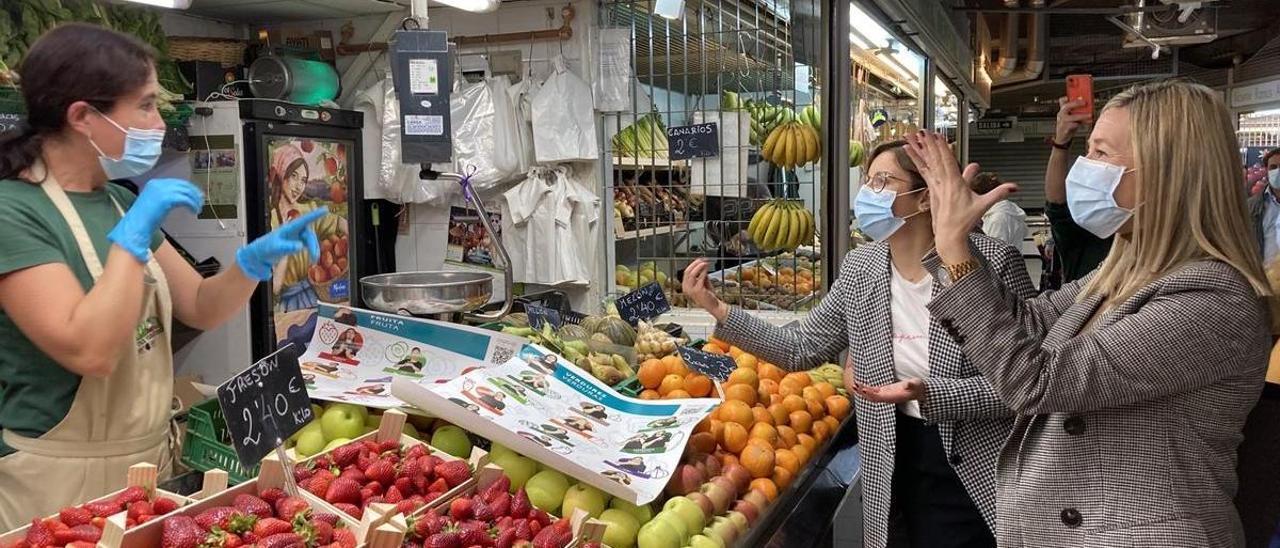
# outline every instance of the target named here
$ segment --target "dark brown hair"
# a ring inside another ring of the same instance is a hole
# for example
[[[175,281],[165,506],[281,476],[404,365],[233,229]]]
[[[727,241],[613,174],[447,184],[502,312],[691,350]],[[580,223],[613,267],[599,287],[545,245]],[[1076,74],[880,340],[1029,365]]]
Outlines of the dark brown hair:
[[[970,186],[973,191],[978,194],[985,194],[1000,186],[1001,182],[999,178],[995,173],[989,172],[982,172],[975,177]]]
[[[1269,151],[1262,157],[1261,162],[1263,166],[1267,166],[1266,165],[1273,156],[1280,155],[1280,148],[1276,148]]]
[[[16,178],[39,158],[44,140],[66,128],[66,111],[74,102],[83,101],[103,112],[109,112],[120,98],[144,86],[152,73],[156,56],[153,49],[133,37],[91,24],[73,23],[59,26],[47,32],[33,44],[18,68],[27,119],[16,128],[0,135],[0,179]]]
[[[908,143],[904,140],[893,140],[876,145],[866,159],[863,169],[868,177],[874,174],[869,173],[870,167],[876,158],[885,153],[891,153],[898,166],[909,174],[909,179],[911,183],[911,191],[928,186],[904,148]]]

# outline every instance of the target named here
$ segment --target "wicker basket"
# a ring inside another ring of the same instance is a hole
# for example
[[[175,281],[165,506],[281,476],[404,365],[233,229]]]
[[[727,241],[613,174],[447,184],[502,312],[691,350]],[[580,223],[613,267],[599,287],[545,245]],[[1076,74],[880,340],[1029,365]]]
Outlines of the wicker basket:
[[[244,60],[244,54],[248,44],[243,40],[200,37],[168,37],[168,50],[170,58],[179,61],[198,61],[215,62],[224,67],[228,67],[242,64]]]

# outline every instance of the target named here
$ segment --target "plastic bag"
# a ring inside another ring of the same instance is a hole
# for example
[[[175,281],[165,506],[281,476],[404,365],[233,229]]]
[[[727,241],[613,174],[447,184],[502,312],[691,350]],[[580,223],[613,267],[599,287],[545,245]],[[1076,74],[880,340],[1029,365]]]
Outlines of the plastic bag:
[[[599,156],[592,92],[588,84],[566,67],[564,57],[560,56],[554,60],[554,69],[532,99],[534,149],[537,162],[544,163],[597,160]]]
[[[480,191],[491,189],[518,174],[518,160],[512,153],[511,137],[515,130],[509,102],[505,93],[506,77],[470,84],[460,84],[451,97],[451,122],[453,129],[453,156],[454,172],[461,173],[475,171],[470,183]],[[497,95],[494,90],[500,87],[502,91]]]
[[[390,200],[403,203],[441,204],[451,196],[456,186],[448,181],[427,181],[419,178],[419,166],[402,162],[401,149],[401,125],[399,104],[392,81],[389,77],[383,80],[382,129],[381,135],[382,155],[379,165],[378,180]]]
[[[629,110],[631,106],[632,54],[630,42],[632,32],[627,28],[606,28],[599,31],[601,46],[599,52],[599,74],[595,80],[596,108],[602,112],[616,112]]]
[[[531,93],[537,89],[531,80],[527,78],[508,87],[507,96],[511,102],[516,129],[514,135],[519,163],[518,172],[522,174],[526,173],[536,164],[532,126],[532,108],[530,103]]]

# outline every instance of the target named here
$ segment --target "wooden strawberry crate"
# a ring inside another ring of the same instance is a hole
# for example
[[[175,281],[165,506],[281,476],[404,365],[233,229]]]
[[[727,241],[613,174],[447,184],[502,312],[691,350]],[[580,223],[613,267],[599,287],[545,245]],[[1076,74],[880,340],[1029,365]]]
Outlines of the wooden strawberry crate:
[[[402,433],[407,416],[403,411],[391,409],[384,412],[377,430],[353,439],[351,443],[361,443],[367,440],[382,442],[390,440],[399,440],[403,449],[407,449],[416,445],[423,446],[430,454],[447,461],[462,460],[457,457],[439,450],[422,441]],[[487,464],[489,457],[487,451],[475,446],[467,461],[473,471],[479,470]],[[305,491],[302,495],[317,508],[323,511],[348,516],[322,498]],[[472,479],[449,490],[435,500],[451,500],[475,481],[474,472]],[[305,465],[333,452],[326,451],[295,462],[294,464]],[[293,449],[288,452],[290,457],[297,455]],[[363,538],[359,531],[356,538]]]
[[[218,481],[218,475],[206,476],[203,490],[191,498],[157,488],[158,480],[158,469],[154,464],[140,463],[128,469],[126,487],[142,486],[154,495],[151,500],[163,498],[178,502],[178,509],[168,514],[158,515],[153,519],[141,525],[126,530],[127,511],[123,511],[108,518],[104,526],[102,537],[97,545],[101,548],[125,548],[159,546],[159,524],[165,516],[180,514],[188,507],[200,499],[226,488],[226,474],[221,474],[221,485]],[[0,535],[0,547],[8,547],[26,537],[30,524]],[[125,491],[123,489],[87,502],[96,502],[109,500]],[[149,538],[151,528],[156,531],[155,542],[146,542],[142,539]],[[57,517],[57,514],[45,518]]]

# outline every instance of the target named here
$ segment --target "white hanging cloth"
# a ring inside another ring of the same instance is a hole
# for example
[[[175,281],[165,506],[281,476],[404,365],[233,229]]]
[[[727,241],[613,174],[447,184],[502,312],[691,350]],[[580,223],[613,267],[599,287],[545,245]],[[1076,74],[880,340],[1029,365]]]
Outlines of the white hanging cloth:
[[[591,87],[580,77],[568,69],[562,55],[553,59],[554,69],[532,98],[534,148],[537,162],[542,163],[593,161],[599,158],[599,151]]]

